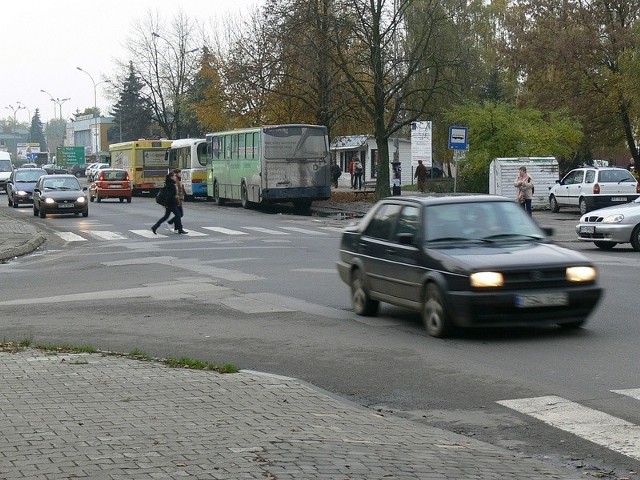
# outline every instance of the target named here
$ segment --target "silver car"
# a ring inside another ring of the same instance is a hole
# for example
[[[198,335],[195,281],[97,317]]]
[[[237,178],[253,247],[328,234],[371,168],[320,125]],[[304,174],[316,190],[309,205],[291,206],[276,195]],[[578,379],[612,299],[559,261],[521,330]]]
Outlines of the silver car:
[[[640,197],[633,202],[604,208],[592,211],[582,216],[579,223],[576,227],[576,232],[580,240],[594,243],[599,249],[608,250],[620,243],[631,243],[634,250],[640,251]]]

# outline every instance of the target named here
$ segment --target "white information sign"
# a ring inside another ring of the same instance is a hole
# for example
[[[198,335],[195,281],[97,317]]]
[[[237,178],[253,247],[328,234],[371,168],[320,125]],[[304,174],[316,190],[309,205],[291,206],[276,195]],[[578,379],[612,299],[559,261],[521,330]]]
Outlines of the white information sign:
[[[411,165],[415,168],[418,164],[418,160],[422,160],[423,164],[427,167],[432,167],[432,121],[421,121],[411,123]]]

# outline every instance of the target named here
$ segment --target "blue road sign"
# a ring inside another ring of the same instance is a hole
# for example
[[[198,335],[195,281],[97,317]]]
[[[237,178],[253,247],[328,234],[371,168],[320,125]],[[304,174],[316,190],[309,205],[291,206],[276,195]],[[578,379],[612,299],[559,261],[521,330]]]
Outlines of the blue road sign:
[[[28,160],[33,160],[37,159],[37,154],[33,153],[29,153],[26,155]]]
[[[468,128],[459,126],[449,126],[449,149],[458,150],[468,150]]]

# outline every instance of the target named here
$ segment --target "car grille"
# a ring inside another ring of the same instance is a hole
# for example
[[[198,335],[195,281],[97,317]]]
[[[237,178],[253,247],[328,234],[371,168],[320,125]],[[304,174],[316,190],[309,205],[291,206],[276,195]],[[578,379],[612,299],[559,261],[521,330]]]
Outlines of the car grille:
[[[504,282],[504,289],[541,289],[565,286],[570,285],[566,277],[566,269],[564,268],[542,269],[533,269],[524,271],[510,272],[503,272]]]
[[[585,224],[586,223],[601,223],[604,219],[604,217],[596,215],[591,215],[583,218]]]

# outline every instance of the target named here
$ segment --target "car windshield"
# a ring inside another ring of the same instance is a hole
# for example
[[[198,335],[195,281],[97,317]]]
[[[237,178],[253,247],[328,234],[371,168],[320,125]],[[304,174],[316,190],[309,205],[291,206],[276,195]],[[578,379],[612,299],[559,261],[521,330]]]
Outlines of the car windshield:
[[[39,171],[17,171],[15,177],[15,182],[36,182],[45,172]]]
[[[45,180],[43,184],[43,188],[47,189],[60,190],[80,190],[80,185],[76,178],[67,178],[65,179],[49,179]]]
[[[425,207],[425,241],[430,242],[496,242],[527,239],[541,239],[545,237],[543,232],[518,204],[507,201],[499,202],[492,201],[488,202],[458,203],[433,205]]]
[[[7,160],[7,161],[2,160],[1,162],[0,160],[0,172],[11,172],[12,170],[12,166],[11,162]]]

